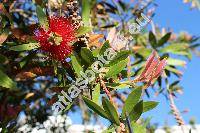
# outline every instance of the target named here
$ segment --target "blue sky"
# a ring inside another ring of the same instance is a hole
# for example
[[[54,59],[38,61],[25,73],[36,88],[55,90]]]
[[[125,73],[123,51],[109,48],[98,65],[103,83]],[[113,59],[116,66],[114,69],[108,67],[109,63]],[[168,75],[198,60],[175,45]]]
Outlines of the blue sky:
[[[195,10],[191,10],[190,8],[190,4],[185,4],[180,0],[158,0],[155,2],[159,5],[158,6],[156,10],[156,15],[153,19],[153,21],[159,25],[160,27],[171,28],[175,31],[174,32],[178,33],[182,31],[187,31],[187,32],[192,34],[193,35],[200,36],[200,28],[199,24],[200,20],[200,11],[196,9]],[[189,109],[189,113],[185,114],[183,114],[183,117],[186,123],[188,123],[191,117],[195,117],[198,124],[200,121],[200,109],[198,105],[199,105],[200,95],[200,86],[199,88],[200,79],[197,74],[200,74],[200,57],[198,57],[194,55],[192,61],[188,63],[186,69],[184,70],[184,74],[181,80],[181,84],[184,88],[184,94],[179,96],[176,100],[177,105],[180,110]],[[169,115],[168,116],[169,109],[169,105],[167,101],[166,101],[164,97],[161,96],[153,99],[160,101],[159,105],[156,109],[145,114],[144,116],[152,116],[152,122],[157,122],[162,125],[163,125],[166,120],[169,125],[174,125],[175,121],[173,117]]]
[[[171,28],[175,31],[174,32],[178,33],[182,31],[187,31],[187,32],[192,34],[193,35],[200,36],[200,28],[199,24],[200,20],[200,11],[196,9],[192,10],[190,8],[190,4],[185,4],[180,0],[155,0],[158,5],[158,6],[156,10],[156,14],[154,18],[153,19],[154,23],[157,23],[160,27]],[[196,57],[194,54],[192,61],[188,63],[186,69],[184,69],[184,74],[181,81],[181,84],[184,88],[184,93],[183,95],[179,95],[175,102],[177,106],[180,110],[189,109],[189,111],[187,114],[183,114],[183,117],[186,123],[188,123],[190,118],[195,117],[198,124],[200,121],[200,110],[199,106],[200,96],[200,78],[198,77],[200,73],[200,57]],[[176,123],[173,117],[174,116],[172,116],[168,114],[170,110],[169,105],[165,98],[162,96],[160,96],[155,98],[153,97],[149,100],[155,100],[160,102],[159,106],[155,109],[143,115],[145,117],[152,116],[151,122],[159,123],[160,126],[164,124],[166,120],[169,125],[175,125]],[[79,113],[73,114],[70,115],[74,123],[79,123],[81,122],[80,117],[80,111]]]

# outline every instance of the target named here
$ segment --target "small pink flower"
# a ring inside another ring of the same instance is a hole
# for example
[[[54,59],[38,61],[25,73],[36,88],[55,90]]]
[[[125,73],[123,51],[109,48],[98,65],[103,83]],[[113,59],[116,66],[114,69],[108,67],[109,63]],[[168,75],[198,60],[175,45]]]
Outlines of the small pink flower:
[[[162,73],[164,69],[164,66],[165,68],[167,62],[166,58],[165,58],[161,60],[159,59],[161,58],[157,57],[157,54],[154,50],[153,52],[148,59],[146,63],[144,71],[133,81],[136,82],[143,82],[147,83],[145,87],[146,88],[153,84],[153,81],[159,77],[159,75],[160,77]]]

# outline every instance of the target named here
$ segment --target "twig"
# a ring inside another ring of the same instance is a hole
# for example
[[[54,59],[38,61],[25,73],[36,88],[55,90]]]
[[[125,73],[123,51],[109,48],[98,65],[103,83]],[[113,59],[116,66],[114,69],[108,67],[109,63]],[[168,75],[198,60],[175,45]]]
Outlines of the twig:
[[[104,81],[102,79],[101,75],[99,75],[100,81],[101,84],[106,94],[111,102],[111,104],[112,102],[114,106],[114,101],[111,95],[106,86]]]
[[[129,81],[131,82],[131,57],[129,55],[128,57],[127,70],[127,76]]]
[[[174,100],[173,96],[171,92],[169,92],[170,107],[175,118],[179,126],[181,126],[182,130],[183,133],[184,133],[184,128],[183,127],[185,124],[183,119],[180,114],[180,112],[176,106],[174,102]]]

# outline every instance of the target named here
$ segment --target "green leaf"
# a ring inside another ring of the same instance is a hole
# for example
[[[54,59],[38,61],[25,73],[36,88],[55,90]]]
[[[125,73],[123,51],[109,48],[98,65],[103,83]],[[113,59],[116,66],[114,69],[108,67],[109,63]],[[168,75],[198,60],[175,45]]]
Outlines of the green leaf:
[[[179,54],[177,55],[181,54],[179,55],[186,54],[187,54],[186,50],[190,47],[189,46],[187,43],[173,43],[169,45],[161,49],[160,48],[160,52],[165,53]]]
[[[104,55],[104,53],[106,50],[106,49],[110,48],[109,41],[106,41],[101,48],[99,53],[100,55]]]
[[[184,67],[186,64],[186,62],[182,60],[172,58],[168,58],[167,60],[167,64],[170,65],[176,66],[180,66]]]
[[[147,133],[145,126],[141,125],[139,125],[139,124],[135,122],[131,122],[131,125],[133,129],[134,133]]]
[[[143,112],[143,102],[141,99],[141,101],[137,103],[129,115],[130,117],[130,118],[131,123],[132,121],[136,122],[140,117]]]
[[[90,24],[90,1],[88,0],[82,0],[82,20],[84,24],[84,26],[89,26]]]
[[[101,107],[91,100],[83,96],[83,99],[87,106],[99,115],[103,117],[104,118],[109,119],[107,114]]]
[[[84,47],[82,47],[81,50],[81,57],[90,65],[94,62],[94,58],[92,52],[88,49]]]
[[[110,101],[104,97],[102,99],[102,104],[104,109],[109,117],[111,121],[119,126],[120,124],[120,122],[117,111]]]
[[[16,51],[20,51],[18,52],[23,51],[28,51],[39,48],[40,47],[39,43],[31,43],[27,44],[24,44],[11,47],[10,50]]]
[[[149,33],[149,41],[152,47],[155,48],[156,48],[157,44],[157,41],[155,36],[151,30]]]
[[[105,130],[101,132],[104,133],[114,133],[115,132],[117,127],[113,124],[112,124]]]
[[[91,51],[93,52],[92,53],[94,57],[98,57],[99,55],[100,49],[95,49]]]
[[[177,69],[170,66],[165,66],[165,69],[175,74],[180,76],[180,75],[184,74],[182,72]]]
[[[1,86],[5,88],[12,89],[17,89],[17,86],[16,82],[15,82],[4,73],[0,70],[0,86]]]
[[[137,53],[142,56],[142,57],[146,59],[146,57],[147,59],[152,52],[151,49],[144,48],[140,48],[142,49],[139,49]]]
[[[125,60],[129,55],[130,53],[130,51],[126,50],[124,51],[118,52],[116,56],[115,56],[113,60],[111,60],[109,64],[110,66],[118,63],[121,61]]]
[[[130,85],[125,83],[106,83],[106,86],[110,88],[117,89],[122,89],[130,87]]]
[[[75,71],[75,73],[79,76],[77,77],[81,77],[80,71],[81,72],[82,71],[83,73],[83,69],[79,62],[77,57],[73,55],[72,54],[71,59],[73,68]]]
[[[155,108],[158,104],[158,102],[152,101],[145,101],[147,102],[143,102],[143,112],[146,112]]]
[[[49,25],[48,24],[48,20],[46,14],[44,13],[42,8],[38,5],[36,8],[37,18],[38,16],[39,23],[44,29],[48,30]]]
[[[165,69],[169,71],[175,73],[173,74],[182,75],[182,72],[178,70],[177,69],[170,66],[165,66]]]
[[[119,74],[126,66],[128,61],[128,59],[121,61],[118,63],[114,65],[109,67],[109,71],[107,72],[105,76],[107,77],[111,77],[117,75],[115,74]]]
[[[100,92],[100,84],[97,84],[94,89],[92,93],[92,101],[96,103],[97,104],[99,104]]]
[[[139,86],[138,88],[133,90],[128,96],[123,107],[122,112],[122,116],[120,117],[125,118],[127,112],[128,115],[129,113],[130,115],[130,113],[134,108],[136,104],[137,104],[141,97],[142,91],[142,90]]]
[[[76,37],[79,37],[91,31],[93,29],[90,27],[80,27],[76,32]]]
[[[30,51],[29,55],[25,55],[25,57],[21,60],[19,64],[21,68],[22,68],[31,61],[31,60],[36,54],[36,52],[31,53]]]
[[[163,46],[170,38],[171,37],[171,33],[168,33],[162,37],[158,42],[157,47]]]

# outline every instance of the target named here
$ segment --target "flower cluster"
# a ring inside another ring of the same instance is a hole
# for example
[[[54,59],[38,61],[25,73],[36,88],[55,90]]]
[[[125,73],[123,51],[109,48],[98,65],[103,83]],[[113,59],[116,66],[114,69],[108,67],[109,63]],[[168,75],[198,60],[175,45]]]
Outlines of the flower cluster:
[[[69,44],[76,39],[74,27],[68,19],[64,17],[57,17],[53,16],[49,18],[49,28],[47,31],[43,28],[40,28],[35,31],[35,37],[36,39],[40,44],[42,50],[49,53],[51,57],[57,60],[61,61],[71,54],[72,50],[72,46]]]
[[[141,74],[141,75],[137,77],[134,81],[135,82],[145,82],[148,84],[144,87],[146,88],[153,84],[153,81],[159,77],[162,73],[167,62],[167,60],[165,58],[161,60],[160,61],[159,56],[157,59],[157,53],[154,51],[150,56],[147,61],[145,67],[144,71]]]

